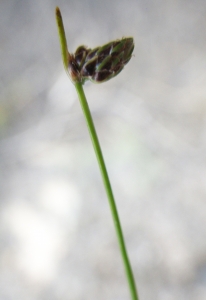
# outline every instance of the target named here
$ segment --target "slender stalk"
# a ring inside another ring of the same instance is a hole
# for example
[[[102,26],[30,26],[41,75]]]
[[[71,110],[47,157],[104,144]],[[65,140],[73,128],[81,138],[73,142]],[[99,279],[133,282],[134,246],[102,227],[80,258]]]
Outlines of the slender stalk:
[[[84,92],[81,81],[81,77],[79,77],[78,71],[75,66],[75,62],[73,61],[73,57],[68,51],[66,38],[62,19],[60,10],[57,6],[56,11],[56,19],[58,30],[61,48],[63,64],[68,75],[74,84],[77,91],[82,108],[86,121],[96,155],[98,161],[104,184],[108,198],[111,211],[117,235],[120,249],[127,277],[131,295],[131,300],[139,300],[137,292],[134,278],[131,266],[129,260],[124,240],[124,238],[114,198],[110,182],[101,149],[98,139],[93,121],[87,101]],[[133,39],[129,38],[119,43],[118,47],[122,46],[122,43],[128,43],[128,51],[125,50],[127,54],[126,57],[128,60],[128,54],[131,58],[131,54],[134,48],[133,43]],[[68,72],[68,68],[71,68],[70,72]],[[129,54],[127,53],[129,50]]]
[[[139,300],[137,292],[134,278],[132,270],[125,245],[124,238],[115,202],[110,182],[105,164],[99,141],[97,135],[93,121],[87,101],[85,95],[82,85],[79,81],[75,85],[79,98],[80,102],[87,124],[90,135],[96,155],[99,165],[104,184],[108,198],[111,211],[115,227],[121,253],[126,273],[130,290],[132,300]]]

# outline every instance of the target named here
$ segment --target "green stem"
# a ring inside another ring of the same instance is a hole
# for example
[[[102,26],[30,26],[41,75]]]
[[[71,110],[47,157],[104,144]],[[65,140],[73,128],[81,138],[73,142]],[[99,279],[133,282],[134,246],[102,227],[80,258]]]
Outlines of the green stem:
[[[123,233],[121,227],[120,221],[117,210],[110,182],[105,164],[100,145],[94,125],[93,121],[87,101],[85,95],[82,85],[79,81],[75,85],[86,121],[96,155],[98,161],[102,176],[104,184],[108,198],[111,211],[116,231],[118,239],[120,249],[125,268],[126,273],[131,294],[132,300],[139,300],[137,293],[135,282],[131,266],[129,260],[124,240]]]
[[[67,73],[68,73],[68,64],[70,56],[69,52],[68,51],[67,42],[65,33],[64,29],[63,22],[61,14],[59,7],[56,7],[56,11],[55,12],[56,16],[56,20],[58,31],[59,39],[61,47],[62,60],[64,65],[64,67]]]
[[[96,132],[90,111],[84,92],[81,82],[75,82],[73,77],[71,79],[74,84],[77,91],[89,131],[93,145],[97,158],[101,172],[107,195],[117,235],[120,249],[125,268],[126,273],[131,294],[132,300],[139,300],[137,293],[136,287],[133,274],[127,253],[122,230],[112,190],[110,182],[101,149]],[[71,56],[67,48],[67,43],[63,23],[60,10],[57,6],[56,11],[56,19],[61,47],[63,64],[68,75],[71,76],[68,72],[68,64],[71,58]]]

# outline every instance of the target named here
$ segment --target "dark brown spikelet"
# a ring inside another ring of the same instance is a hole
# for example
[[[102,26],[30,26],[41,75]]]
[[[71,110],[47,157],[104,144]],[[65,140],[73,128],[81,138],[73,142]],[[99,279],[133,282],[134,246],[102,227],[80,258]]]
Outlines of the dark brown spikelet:
[[[73,57],[75,61],[75,67],[79,74],[80,81],[83,83],[88,79],[96,83],[100,83],[108,80],[114,77],[121,72],[124,67],[129,61],[131,59],[134,48],[134,42],[132,37],[124,38],[120,40],[113,41],[100,47],[97,47],[93,49],[90,49],[85,46],[81,46],[77,48]]]
[[[82,68],[82,64],[83,65],[88,54],[91,50],[92,49],[89,49],[85,46],[79,46],[75,52],[74,57],[75,60],[80,69]]]

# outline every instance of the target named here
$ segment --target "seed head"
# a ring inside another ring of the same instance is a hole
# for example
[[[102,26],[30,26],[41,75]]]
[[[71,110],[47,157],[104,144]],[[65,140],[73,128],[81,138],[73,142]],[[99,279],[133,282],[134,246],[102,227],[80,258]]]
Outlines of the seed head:
[[[68,70],[73,80],[77,81],[81,81],[83,83],[88,79],[96,83],[100,83],[108,80],[114,77],[121,72],[121,71],[131,58],[134,47],[134,43],[133,38],[129,37],[130,38],[124,38],[120,40],[113,41],[105,45],[92,49],[87,48],[86,46],[82,46],[78,47],[74,54],[75,55],[70,55]]]

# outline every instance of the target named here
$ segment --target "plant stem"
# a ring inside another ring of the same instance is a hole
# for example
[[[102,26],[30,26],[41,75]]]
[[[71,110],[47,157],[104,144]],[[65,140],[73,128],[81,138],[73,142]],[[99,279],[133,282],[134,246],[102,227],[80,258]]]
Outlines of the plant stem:
[[[133,274],[129,260],[126,248],[119,218],[111,186],[104,160],[101,149],[96,132],[93,121],[87,101],[84,92],[81,81],[76,82],[71,78],[74,84],[77,91],[82,108],[87,124],[93,145],[99,165],[103,180],[107,195],[117,235],[120,249],[127,277],[131,295],[132,300],[139,300],[137,293],[136,287]],[[68,72],[68,66],[71,56],[67,48],[67,43],[63,23],[60,10],[57,6],[56,8],[56,19],[61,47],[63,64],[68,75],[71,76]]]
[[[67,48],[67,42],[65,33],[64,29],[63,22],[61,14],[59,7],[56,7],[56,11],[55,12],[56,16],[56,20],[58,31],[59,39],[61,47],[62,60],[63,62],[66,73],[68,74],[68,63],[70,56],[70,55]]]
[[[111,211],[117,236],[122,257],[127,277],[131,295],[132,300],[139,300],[137,292],[134,278],[131,266],[129,260],[124,240],[123,232],[122,231],[120,221],[117,210],[110,182],[105,164],[99,141],[97,135],[93,121],[87,101],[85,95],[82,85],[79,81],[75,85],[79,98],[80,102],[87,124],[90,135],[96,155],[99,165],[103,180],[106,191],[108,198]]]

